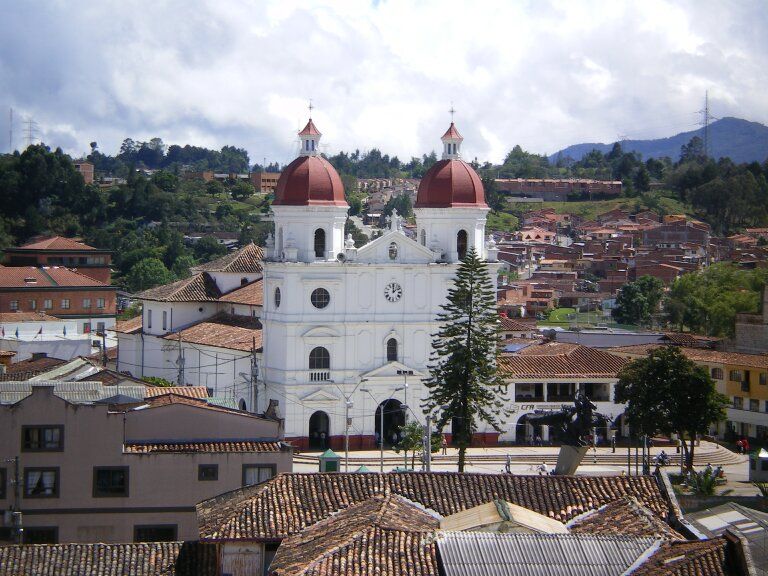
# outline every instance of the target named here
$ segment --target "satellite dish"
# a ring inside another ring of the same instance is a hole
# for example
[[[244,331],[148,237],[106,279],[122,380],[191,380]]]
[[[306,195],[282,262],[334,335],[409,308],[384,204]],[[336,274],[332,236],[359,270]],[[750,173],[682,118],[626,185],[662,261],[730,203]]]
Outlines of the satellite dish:
[[[342,263],[346,261],[346,255],[343,253],[338,253],[336,258],[338,262],[342,262]]]

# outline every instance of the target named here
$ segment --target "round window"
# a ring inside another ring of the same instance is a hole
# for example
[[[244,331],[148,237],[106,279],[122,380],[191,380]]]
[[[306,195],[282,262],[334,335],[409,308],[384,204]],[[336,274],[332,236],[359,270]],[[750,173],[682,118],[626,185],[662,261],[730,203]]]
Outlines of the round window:
[[[281,291],[279,287],[275,287],[274,298],[274,303],[276,308],[279,308],[281,303]]]
[[[326,289],[322,288],[317,288],[312,292],[311,297],[311,302],[313,306],[319,309],[325,308],[329,304],[330,300],[330,294]]]

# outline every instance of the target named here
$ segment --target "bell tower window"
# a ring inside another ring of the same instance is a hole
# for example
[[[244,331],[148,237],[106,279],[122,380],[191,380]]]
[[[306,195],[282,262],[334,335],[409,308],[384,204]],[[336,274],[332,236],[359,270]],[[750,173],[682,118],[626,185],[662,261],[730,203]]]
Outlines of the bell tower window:
[[[315,257],[323,258],[325,253],[326,239],[325,229],[320,228],[315,230],[314,237],[314,247]]]
[[[458,258],[462,261],[466,256],[467,252],[468,240],[468,236],[466,230],[460,230],[457,235],[457,248]]]
[[[386,351],[387,357],[387,361],[389,362],[398,361],[398,341],[394,338],[390,338],[387,342]]]

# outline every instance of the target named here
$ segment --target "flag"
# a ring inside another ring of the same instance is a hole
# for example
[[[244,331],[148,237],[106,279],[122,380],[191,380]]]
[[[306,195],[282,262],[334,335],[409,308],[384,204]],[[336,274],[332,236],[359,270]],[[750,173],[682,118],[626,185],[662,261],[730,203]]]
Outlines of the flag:
[[[4,339],[5,335],[4,326],[0,327],[0,329],[2,333],[2,336]]]
[[[36,336],[41,336],[43,331],[43,330],[42,326],[41,326]]]
[[[17,339],[19,338],[19,331],[17,326],[15,333],[16,340]]]
[[[65,336],[67,335],[66,326],[64,326],[63,329],[63,335]]]

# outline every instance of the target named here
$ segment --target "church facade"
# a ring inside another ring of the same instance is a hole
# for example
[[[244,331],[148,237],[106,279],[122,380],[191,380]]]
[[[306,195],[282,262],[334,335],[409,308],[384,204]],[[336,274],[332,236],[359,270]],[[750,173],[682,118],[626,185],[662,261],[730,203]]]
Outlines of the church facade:
[[[350,448],[371,448],[382,438],[388,443],[395,441],[397,428],[406,419],[424,421],[421,405],[427,394],[422,382],[427,375],[432,336],[439,328],[436,320],[454,279],[459,260],[472,248],[481,258],[495,263],[498,252],[493,241],[485,238],[486,206],[481,179],[460,156],[462,138],[453,123],[442,138],[444,154],[423,178],[415,206],[417,240],[412,240],[401,230],[401,218],[394,212],[383,235],[360,247],[343,234],[348,208],[340,178],[330,163],[318,153],[321,134],[311,119],[300,133],[301,155],[284,170],[277,185],[273,205],[275,233],[268,241],[264,259],[263,360],[260,372],[265,387],[263,398],[278,400],[285,423],[286,437],[300,449],[341,448],[348,431]]]

